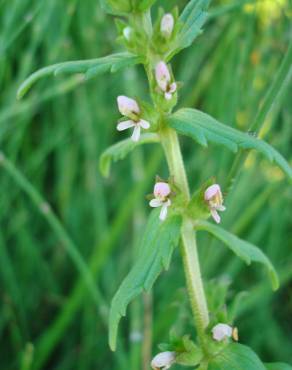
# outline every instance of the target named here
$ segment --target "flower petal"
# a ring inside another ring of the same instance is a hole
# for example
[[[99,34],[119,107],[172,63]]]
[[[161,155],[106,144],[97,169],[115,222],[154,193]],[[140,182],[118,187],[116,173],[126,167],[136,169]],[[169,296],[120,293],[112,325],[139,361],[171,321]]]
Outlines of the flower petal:
[[[158,354],[152,359],[151,363],[151,367],[154,369],[164,368],[165,369],[169,369],[171,365],[175,362],[175,352],[166,351]]]
[[[157,182],[154,187],[154,194],[156,198],[160,197],[164,198],[168,196],[170,194],[171,190],[169,184],[164,182]]]
[[[167,100],[171,100],[172,98],[172,94],[168,92],[167,91],[164,95],[165,99]]]
[[[162,206],[163,203],[159,200],[155,198],[156,199],[152,199],[149,203],[150,206],[154,208]]]
[[[135,123],[133,121],[129,120],[125,121],[123,121],[119,123],[118,122],[117,129],[118,131],[122,131],[135,126]]]
[[[211,209],[211,214],[216,223],[219,224],[221,222],[221,218],[215,209]]]
[[[150,127],[150,123],[148,121],[141,119],[140,119],[138,123],[143,129],[149,129]]]
[[[216,205],[216,209],[219,211],[221,211],[221,212],[226,210],[226,207],[222,205],[218,205],[217,207]]]
[[[138,114],[140,113],[140,109],[137,102],[133,99],[129,98],[125,96],[118,96],[117,101],[119,110],[122,115],[127,116],[131,114],[132,113]]]
[[[168,210],[168,206],[165,202],[162,206],[159,218],[160,218],[161,221],[164,221],[166,219]]]
[[[217,341],[221,341],[225,339],[226,338],[230,338],[232,335],[233,330],[231,326],[230,326],[226,324],[220,323],[213,327],[212,331],[213,339],[215,339]]]
[[[169,88],[169,92],[172,93],[174,93],[177,89],[177,85],[174,81],[170,86]]]
[[[141,130],[140,126],[136,125],[135,125],[132,136],[131,135],[131,139],[135,142],[139,141]]]
[[[219,185],[218,184],[214,184],[210,186],[206,189],[204,196],[205,200],[209,200],[213,197],[219,192],[221,193],[221,190]]]

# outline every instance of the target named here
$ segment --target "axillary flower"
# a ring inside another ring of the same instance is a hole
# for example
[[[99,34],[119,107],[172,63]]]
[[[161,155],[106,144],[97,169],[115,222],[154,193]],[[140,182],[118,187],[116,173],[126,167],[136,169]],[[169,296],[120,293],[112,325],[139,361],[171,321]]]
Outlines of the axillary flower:
[[[176,82],[172,82],[171,80],[172,80],[169,70],[165,62],[161,61],[156,65],[155,72],[155,76],[157,84],[159,88],[164,94],[164,96],[166,100],[170,100],[177,89],[177,85]]]
[[[161,370],[166,370],[170,368],[175,361],[175,352],[167,351],[166,352],[162,352],[158,354],[152,359],[151,364],[152,369],[156,370],[163,369]]]
[[[213,327],[212,332],[213,339],[217,341],[222,341],[228,338],[230,338],[232,337],[233,329],[232,327],[226,324],[220,323]]]
[[[138,104],[135,100],[125,96],[118,96],[117,101],[119,110],[121,114],[130,119],[118,123],[117,128],[118,131],[122,131],[133,127],[134,129],[132,134],[131,139],[136,142],[140,139],[141,129],[145,129],[145,130],[150,128],[150,123],[140,118],[141,112],[140,108]]]
[[[166,219],[167,215],[168,208],[171,204],[171,200],[169,198],[171,191],[169,184],[164,182],[157,182],[154,187],[154,196],[155,198],[150,201],[149,205],[154,208],[161,207],[161,211],[159,217],[162,221]]]
[[[217,211],[224,211],[227,209],[226,208],[223,204],[223,198],[220,186],[217,184],[213,184],[207,188],[204,194],[204,198],[206,202],[207,202],[212,216],[216,223],[220,223],[221,219]]]

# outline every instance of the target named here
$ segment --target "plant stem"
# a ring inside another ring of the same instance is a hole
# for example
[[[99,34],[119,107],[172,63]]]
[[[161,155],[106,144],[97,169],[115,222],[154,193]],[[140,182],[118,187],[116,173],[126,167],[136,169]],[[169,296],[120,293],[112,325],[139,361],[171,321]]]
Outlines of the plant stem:
[[[207,305],[200,269],[195,235],[192,220],[184,216],[183,221],[181,234],[182,240],[182,255],[186,279],[189,297],[197,331],[202,346],[204,342],[204,332],[209,323],[209,318]],[[190,199],[190,195],[188,183],[177,134],[173,129],[165,128],[160,133],[162,143],[167,160],[171,176],[173,177],[176,184],[180,189],[188,200]]]

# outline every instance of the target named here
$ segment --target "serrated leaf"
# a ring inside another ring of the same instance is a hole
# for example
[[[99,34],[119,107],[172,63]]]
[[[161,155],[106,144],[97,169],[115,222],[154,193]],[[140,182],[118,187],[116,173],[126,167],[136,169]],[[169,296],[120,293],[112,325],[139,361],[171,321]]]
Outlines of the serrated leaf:
[[[177,245],[180,237],[181,217],[177,215],[169,215],[165,221],[161,222],[159,219],[159,209],[152,211],[147,223],[140,247],[140,254],[133,267],[122,283],[114,297],[110,308],[109,329],[109,343],[112,350],[115,350],[119,320],[125,315],[127,306],[131,300],[144,291],[150,291],[156,279],[163,269],[168,269],[173,251]]]
[[[216,356],[210,361],[208,366],[208,370],[266,370],[264,365],[254,351],[253,351],[248,347],[241,344],[232,343],[227,346]]]
[[[271,364],[266,363],[264,364],[267,370],[292,370],[292,366],[284,363],[269,363]]]
[[[119,142],[108,148],[103,152],[100,158],[100,170],[103,176],[106,177],[109,175],[111,164],[113,162],[124,159],[128,154],[138,146],[143,144],[150,143],[155,143],[159,142],[159,138],[157,134],[153,133],[147,134],[142,134],[139,141],[137,142],[132,141],[130,138]]]
[[[206,143],[207,141],[223,145],[235,153],[239,148],[246,149],[254,149],[262,153],[265,157],[271,161],[274,161],[292,180],[292,170],[288,162],[284,159],[282,155],[271,146],[264,141],[226,125],[218,121],[209,115],[196,109],[185,108],[180,110],[168,117],[167,121],[170,127],[174,128],[179,133],[190,137],[197,141],[200,145],[203,143],[203,138],[204,136]]]
[[[255,262],[263,264],[266,269],[268,270],[270,277],[273,289],[276,290],[279,286],[279,282],[277,274],[272,264],[268,258],[259,248],[252,244],[239,238],[233,234],[230,233],[220,227],[210,223],[206,221],[198,221],[196,224],[196,228],[199,230],[204,230],[210,233],[225,244],[227,246],[240,258],[247,264],[251,264],[251,262]]]
[[[85,75],[85,79],[88,79],[100,74],[110,71],[114,72],[121,68],[136,64],[140,62],[139,58],[133,54],[126,52],[109,55],[105,57],[87,60],[77,61],[72,61],[61,63],[56,64],[43,68],[35,72],[31,75],[23,82],[18,90],[17,95],[18,99],[22,98],[32,86],[36,82],[40,79],[47,76],[51,75],[68,74],[81,73]]]
[[[208,16],[206,10],[209,4],[209,0],[190,0],[184,9],[178,20],[181,25],[181,28],[177,35],[175,39],[174,44],[169,53],[170,57],[176,54],[181,50],[190,46],[198,35],[202,32],[202,27],[206,21]]]

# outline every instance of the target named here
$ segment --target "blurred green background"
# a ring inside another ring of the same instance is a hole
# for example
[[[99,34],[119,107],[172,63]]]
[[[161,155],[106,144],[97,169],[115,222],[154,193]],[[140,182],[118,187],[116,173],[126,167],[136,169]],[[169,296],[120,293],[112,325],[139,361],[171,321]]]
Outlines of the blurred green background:
[[[25,184],[19,174],[12,176],[0,166],[0,278],[1,282],[0,333],[0,368],[4,370],[75,369],[132,370],[149,368],[149,357],[158,351],[158,343],[167,341],[171,327],[180,333],[193,333],[179,252],[175,254],[170,270],[161,276],[152,294],[144,295],[131,304],[127,317],[122,322],[117,353],[110,353],[107,342],[107,316],[111,298],[132,264],[136,251],[136,246],[150,211],[145,195],[151,192],[155,175],[168,176],[162,152],[158,146],[152,145],[135,150],[127,159],[114,165],[109,179],[102,179],[99,170],[99,156],[106,147],[118,141],[122,135],[116,131],[116,122],[119,117],[115,97],[120,94],[148,98],[148,90],[142,68],[138,67],[99,77],[85,84],[79,75],[41,80],[23,100],[16,101],[16,91],[22,81],[36,69],[61,61],[99,57],[121,50],[115,43],[116,33],[113,18],[102,11],[97,0],[0,0],[0,130],[1,150],[16,168],[29,182]],[[232,191],[227,190],[227,181],[234,155],[221,147],[210,146],[205,150],[187,138],[181,141],[192,190],[214,175],[225,191],[228,211],[223,215],[223,227],[260,246],[274,263],[281,279],[281,288],[275,294],[271,291],[266,275],[259,266],[247,267],[221,245],[203,233],[199,235],[200,257],[205,281],[217,279],[215,293],[228,286],[227,303],[234,311],[241,342],[251,346],[265,362],[282,360],[292,364],[292,311],[291,188],[280,170],[255,153],[251,153]],[[180,106],[198,107],[224,122],[243,130],[250,126],[291,42],[291,2],[283,0],[244,1],[240,0],[214,1],[210,9],[210,18],[203,33],[193,46],[176,57],[173,65],[176,78],[183,83],[180,93]],[[260,134],[287,158],[291,160],[292,109],[291,100],[291,83],[286,83],[280,92]],[[82,267],[95,278],[95,291],[89,291],[82,279],[72,255],[77,249],[87,264]],[[170,10],[175,4],[182,8],[187,1],[164,0],[157,3]],[[39,192],[54,211],[61,223],[51,220],[47,204],[35,197],[35,191]],[[246,292],[237,306],[231,305],[238,292]],[[22,190],[23,186],[30,192],[30,196]]]

